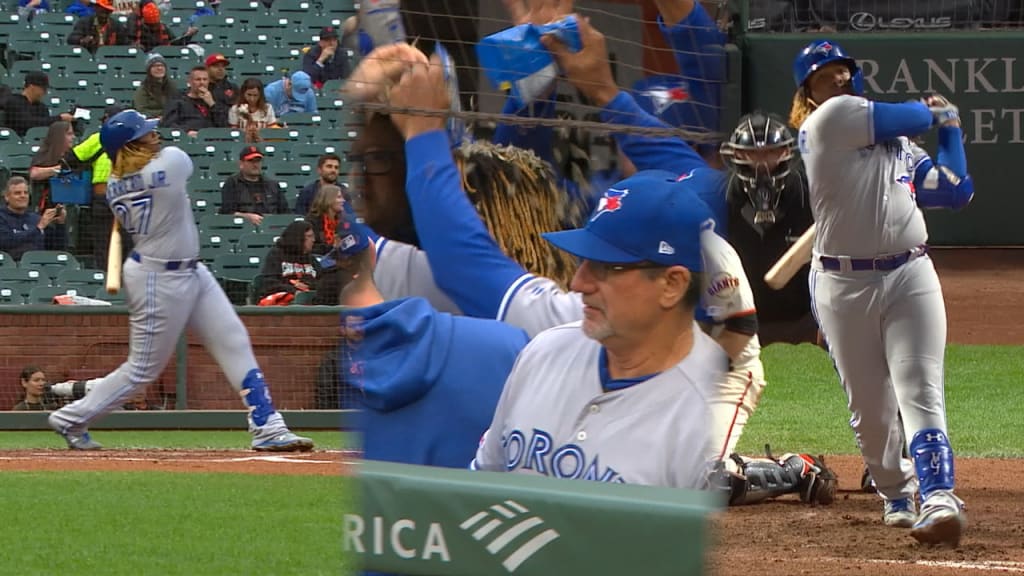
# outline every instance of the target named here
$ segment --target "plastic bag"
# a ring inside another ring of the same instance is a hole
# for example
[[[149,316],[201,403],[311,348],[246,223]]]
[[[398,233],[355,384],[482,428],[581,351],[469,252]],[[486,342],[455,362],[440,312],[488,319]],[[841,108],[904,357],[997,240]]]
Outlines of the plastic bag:
[[[483,38],[476,48],[478,59],[489,81],[497,88],[511,91],[511,96],[522,106],[530,104],[547,91],[558,76],[557,63],[540,40],[543,35],[552,34],[568,47],[570,52],[577,52],[583,48],[575,16],[569,16],[558,21],[543,25],[523,24],[496,33]]]

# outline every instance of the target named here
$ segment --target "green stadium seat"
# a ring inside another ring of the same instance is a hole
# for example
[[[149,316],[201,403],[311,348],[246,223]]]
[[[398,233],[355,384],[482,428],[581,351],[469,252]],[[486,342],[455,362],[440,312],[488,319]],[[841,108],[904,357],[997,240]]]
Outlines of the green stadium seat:
[[[80,93],[74,102],[78,107],[90,109],[101,114],[106,107],[115,104],[127,104],[131,97],[124,97],[124,94],[96,93],[98,94]]]
[[[202,230],[199,235],[199,241],[200,249],[209,248],[214,248],[226,253],[233,252],[235,243],[241,236],[254,232],[255,228],[250,227],[250,229]]]
[[[17,262],[6,252],[0,250],[0,269],[7,268],[17,268]]]
[[[276,79],[277,71],[274,65],[270,63],[260,62],[247,62],[243,61],[238,63],[232,62],[231,66],[231,70],[235,77],[242,81],[247,78],[254,77],[261,79],[265,85],[274,79]]]
[[[7,159],[19,157],[26,157],[30,159],[34,153],[31,151],[30,147],[16,140],[8,140],[6,141],[0,142],[0,157]],[[39,141],[37,137],[35,141]]]
[[[33,25],[37,27],[43,27],[48,28],[54,26],[58,27],[65,26],[73,26],[76,20],[75,16],[61,12],[42,12],[34,15],[32,19]]]
[[[9,286],[5,284],[0,286],[0,304],[5,305],[19,305],[24,304],[25,297],[17,289],[9,287]]]
[[[30,169],[32,156],[14,156],[6,157],[0,156],[0,164],[14,175],[21,175],[27,177]]]
[[[329,153],[337,154],[343,156],[341,147],[333,143],[325,144],[297,144],[292,146],[289,150],[289,159],[297,161],[309,162],[311,161],[315,163],[322,155]]]
[[[58,251],[35,250],[25,252],[20,260],[19,269],[42,269],[51,278],[57,277],[60,272],[68,269],[77,270],[82,268],[79,262],[71,253],[63,251]]]
[[[321,94],[325,96],[339,94],[346,80],[342,79],[333,79],[325,82],[321,89]]]
[[[312,305],[313,302],[316,296],[316,292],[314,289],[310,291],[296,291],[294,300],[293,300],[290,305]]]
[[[11,31],[7,37],[7,56],[8,62],[14,60],[15,64],[26,59],[30,59],[35,62],[36,70],[40,69],[41,63],[36,60],[47,50],[50,45],[54,45],[63,40],[58,33],[43,29],[19,28]]]
[[[196,136],[195,141],[199,143],[203,143],[220,141],[223,142],[241,142],[242,136],[242,131],[238,129],[226,128],[205,128],[198,131]]]
[[[94,77],[70,76],[52,76],[50,79],[50,89],[59,93],[68,98],[70,94],[87,93],[95,93],[95,86],[92,81]]]
[[[177,143],[181,142],[184,138],[188,138],[187,133],[178,128],[157,128],[157,132],[160,134],[163,141]]]
[[[268,250],[273,247],[280,236],[280,233],[264,233],[253,232],[243,235],[239,238],[235,251],[240,254],[255,254],[261,256],[265,256]]]
[[[64,287],[56,286],[38,286],[31,289],[26,299],[26,304],[52,304],[55,296],[67,294],[71,295],[88,296],[92,293],[91,287],[86,285]]]
[[[259,228],[260,233],[267,234],[274,234],[279,235],[288,225],[297,220],[303,220],[302,215],[288,214],[269,214],[264,216],[263,220]]]
[[[65,58],[76,57],[88,62],[92,61],[92,56],[83,46],[61,44],[59,45],[52,45],[46,50],[45,59],[58,58]],[[53,15],[52,13],[47,15]]]
[[[4,127],[0,127],[0,144],[11,142],[15,143],[20,142],[20,138],[16,132],[9,128]]]
[[[113,305],[122,305],[126,304],[124,289],[118,291],[116,294],[109,294],[105,288],[105,287],[100,286],[93,296],[93,297],[97,299],[109,302]]]
[[[220,160],[212,163],[207,171],[207,174],[210,179],[217,180],[222,180],[229,176],[230,176],[239,172],[239,164],[237,160]]]
[[[31,283],[34,285],[49,285],[49,278],[44,270],[38,267],[27,266],[23,261],[18,268],[7,266],[0,268],[0,284],[6,285],[13,282],[22,282]]]
[[[200,223],[200,228],[201,232],[218,232],[230,236],[230,242],[236,241],[238,237],[247,232],[254,231],[256,228],[247,220],[241,216],[229,215],[215,214],[203,218]]]
[[[218,29],[234,29],[242,25],[241,21],[237,18],[235,14],[230,14],[223,12],[220,14],[202,17],[201,24],[203,30]]]
[[[22,85],[24,75],[28,72],[41,70],[52,76],[56,76],[53,64],[33,59],[31,60],[18,60],[13,62],[8,69],[8,74],[12,79],[18,83],[14,86]]]
[[[264,14],[268,11],[259,0],[222,0],[219,9],[219,13],[224,14],[232,14],[239,18],[242,18],[252,14]]]
[[[316,173],[316,159],[298,159],[298,161],[281,163],[274,166],[271,177],[278,179],[289,179],[292,177],[312,178]]]
[[[140,57],[145,58],[145,53],[141,47],[129,45],[107,45],[103,46],[99,46],[95,54],[95,60],[100,61],[124,58],[134,59]]]
[[[192,210],[197,222],[204,216],[217,213],[219,206],[212,203],[205,198],[192,198]]]
[[[96,269],[82,269],[78,270],[68,269],[60,272],[57,276],[54,282],[55,286],[61,286],[65,287],[74,286],[103,286],[105,283],[105,271]]]
[[[259,275],[263,261],[263,255],[249,254],[221,254],[215,258],[211,266],[214,276],[219,279],[229,298],[235,305],[243,305],[249,303],[251,296],[250,292],[253,279]]]
[[[212,264],[216,257],[222,254],[227,254],[232,253],[231,246],[213,246],[201,247],[199,253],[199,258],[208,266]]]

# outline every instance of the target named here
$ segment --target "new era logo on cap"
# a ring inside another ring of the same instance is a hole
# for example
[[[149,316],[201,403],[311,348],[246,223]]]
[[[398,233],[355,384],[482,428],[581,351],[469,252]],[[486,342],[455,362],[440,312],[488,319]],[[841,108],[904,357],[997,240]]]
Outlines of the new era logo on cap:
[[[658,250],[659,254],[671,255],[675,254],[675,250],[670,244],[665,241],[661,241],[659,245],[659,249]]]

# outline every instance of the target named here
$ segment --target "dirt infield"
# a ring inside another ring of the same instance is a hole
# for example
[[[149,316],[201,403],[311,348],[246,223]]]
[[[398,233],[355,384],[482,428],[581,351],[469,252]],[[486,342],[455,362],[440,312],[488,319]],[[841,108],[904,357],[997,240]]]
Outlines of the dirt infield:
[[[965,249],[951,250],[935,249],[931,254],[939,274],[946,303],[948,326],[948,342],[960,344],[997,344],[1024,345],[1024,249]]]
[[[113,471],[211,473],[277,474],[294,475],[349,475],[356,456],[352,451],[317,451],[299,454],[282,453],[276,454],[247,451],[155,450],[106,450],[94,452],[73,452],[65,450],[0,451],[0,471]]]

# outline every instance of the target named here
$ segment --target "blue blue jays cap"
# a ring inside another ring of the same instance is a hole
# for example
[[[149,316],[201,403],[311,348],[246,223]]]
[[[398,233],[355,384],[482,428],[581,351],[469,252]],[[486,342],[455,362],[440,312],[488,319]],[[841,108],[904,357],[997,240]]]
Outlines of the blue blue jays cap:
[[[321,266],[324,270],[332,268],[336,265],[339,258],[353,257],[365,251],[371,243],[371,235],[370,230],[366,225],[361,223],[349,212],[341,211],[336,229],[337,245],[319,261]]]
[[[701,229],[712,216],[711,211],[696,193],[696,188],[669,172],[652,170],[640,172],[610,187],[599,200],[597,207],[583,228],[543,234],[544,238],[557,247],[582,259],[608,263],[624,264],[648,262],[666,266],[679,265],[697,273],[703,270],[700,242]]]

